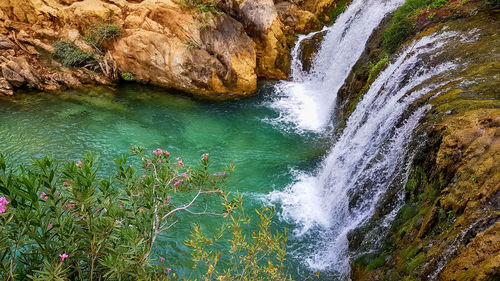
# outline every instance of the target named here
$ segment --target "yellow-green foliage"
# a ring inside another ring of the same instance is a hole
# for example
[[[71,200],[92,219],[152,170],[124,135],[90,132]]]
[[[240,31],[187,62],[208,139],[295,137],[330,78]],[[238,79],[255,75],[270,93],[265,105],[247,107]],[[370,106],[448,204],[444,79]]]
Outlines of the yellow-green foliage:
[[[219,1],[217,0],[182,0],[181,5],[189,9],[194,9],[198,15],[203,16],[201,17],[207,19],[212,17],[215,15],[222,13],[218,8],[217,6]]]
[[[291,280],[291,278],[286,272],[284,268],[284,264],[286,252],[286,242],[287,238],[286,233],[273,232],[271,225],[274,209],[265,207],[256,211],[259,217],[258,229],[252,230],[250,235],[245,234],[244,229],[250,225],[250,219],[245,214],[242,208],[242,199],[240,196],[238,200],[233,201],[233,206],[239,211],[233,212],[229,215],[229,223],[223,226],[219,232],[214,237],[208,237],[203,233],[198,224],[194,228],[190,238],[185,244],[192,249],[192,259],[196,262],[196,266],[202,266],[206,271],[205,277],[211,280],[286,280]],[[223,239],[226,235],[230,235],[226,239],[230,244],[229,256],[230,264],[227,268],[219,265],[222,253],[211,251],[211,247]]]

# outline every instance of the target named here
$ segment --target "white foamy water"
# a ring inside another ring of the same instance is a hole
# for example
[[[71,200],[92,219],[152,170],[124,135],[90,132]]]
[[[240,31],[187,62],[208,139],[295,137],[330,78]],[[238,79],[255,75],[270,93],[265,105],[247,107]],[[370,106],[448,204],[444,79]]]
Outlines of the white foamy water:
[[[430,92],[439,90],[446,82],[433,83],[438,77],[440,81],[447,81],[447,72],[457,66],[451,62],[432,65],[432,58],[451,39],[457,42],[461,38],[454,33],[448,32],[421,38],[406,49],[380,73],[347,121],[345,128],[324,159],[316,172],[311,174],[297,172],[297,181],[281,191],[273,191],[268,197],[271,202],[279,202],[282,207],[282,218],[300,227],[294,233],[297,240],[311,240],[316,242],[306,243],[308,248],[300,252],[307,255],[306,262],[310,268],[335,271],[347,276],[349,272],[349,263],[347,233],[360,226],[373,216],[377,203],[390,184],[401,179],[397,177],[408,167],[405,163],[409,143],[421,117],[427,112],[430,106],[421,106],[410,110],[409,106]]]
[[[311,71],[307,73],[303,73],[300,58],[300,42],[313,36],[318,32],[304,36],[300,36],[292,53],[292,61],[291,65],[292,81],[284,81],[277,84],[275,88],[274,99],[269,106],[280,112],[280,116],[271,122],[288,126],[292,124],[296,129],[306,131],[321,131],[328,127],[330,123],[333,109],[335,105],[337,92],[349,74],[353,66],[361,55],[370,36],[386,14],[395,10],[405,0],[354,0],[343,14],[338,17],[332,26],[325,28],[326,34],[319,50],[314,59]]]

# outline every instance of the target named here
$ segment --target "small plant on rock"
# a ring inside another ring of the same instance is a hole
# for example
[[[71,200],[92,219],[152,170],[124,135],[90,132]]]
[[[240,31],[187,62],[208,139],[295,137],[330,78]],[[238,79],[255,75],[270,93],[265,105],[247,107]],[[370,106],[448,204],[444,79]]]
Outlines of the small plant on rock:
[[[71,67],[76,67],[95,66],[97,63],[92,53],[83,51],[73,43],[63,40],[61,40],[54,43],[53,46],[55,51],[54,55],[57,60],[61,62],[64,66]]]
[[[109,24],[96,24],[89,27],[84,36],[84,40],[90,45],[97,50],[102,51],[104,47],[103,46],[104,42],[111,40],[118,37],[122,36],[122,32],[120,27],[115,24]]]

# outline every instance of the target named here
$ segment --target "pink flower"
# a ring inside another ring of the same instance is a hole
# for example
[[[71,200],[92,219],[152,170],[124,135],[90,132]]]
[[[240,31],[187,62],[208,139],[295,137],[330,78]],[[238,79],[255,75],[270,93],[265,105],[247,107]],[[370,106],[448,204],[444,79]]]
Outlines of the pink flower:
[[[46,193],[44,192],[42,192],[39,197],[40,198],[42,198],[46,196]]]
[[[82,164],[82,163],[79,159],[76,163],[76,165],[80,167]]]
[[[131,168],[134,166],[131,164],[128,166]]]
[[[181,180],[183,179],[179,180],[174,183],[174,187],[175,187],[185,181]]]
[[[171,196],[167,196],[167,200],[171,200]]]
[[[97,209],[95,212],[98,213],[96,212],[100,212],[100,209]]]
[[[69,209],[70,211],[73,207],[73,204],[71,203],[67,204],[68,211]]]
[[[165,269],[169,272],[173,269],[170,268]]]
[[[61,254],[59,254],[59,256],[62,260],[63,262],[64,260],[64,259],[68,257],[69,256],[65,253]]]
[[[160,260],[163,261],[166,259],[164,257],[160,257]]]
[[[120,203],[119,208],[123,208],[123,204],[122,206]]]
[[[45,196],[44,199],[47,200],[50,198],[47,196]]]
[[[183,177],[187,177],[187,175],[188,174],[184,173],[180,175]]]
[[[202,160],[204,160],[208,159],[209,154],[207,153],[206,153],[202,155]]]
[[[146,166],[149,167],[152,163],[151,162],[147,162]]]
[[[51,223],[48,223],[48,228],[49,228],[53,225]]]
[[[171,154],[167,151],[166,151],[163,153],[167,156],[169,156]]]
[[[164,152],[159,148],[157,149],[154,151],[153,150],[153,154],[158,155],[160,155]]]
[[[63,186],[66,186],[70,184],[67,182],[63,182]]]
[[[58,189],[56,192],[57,195],[60,195],[60,191]]]
[[[162,161],[162,159],[158,159],[158,163],[161,163]]]
[[[148,258],[149,254],[144,254],[144,257],[145,259]]]
[[[0,197],[0,213],[2,213],[6,212],[5,206],[9,204],[9,200],[8,202],[7,199],[4,197]]]
[[[144,174],[143,173],[142,178],[146,178],[146,174]]]

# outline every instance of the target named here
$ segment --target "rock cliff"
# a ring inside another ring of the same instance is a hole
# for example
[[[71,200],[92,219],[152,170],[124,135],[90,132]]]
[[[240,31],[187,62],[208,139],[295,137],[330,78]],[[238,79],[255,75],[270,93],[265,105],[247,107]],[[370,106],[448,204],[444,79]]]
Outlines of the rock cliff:
[[[11,95],[14,88],[29,87],[45,90],[52,90],[64,87],[79,87],[86,84],[100,84],[109,85],[122,78],[155,85],[174,88],[198,95],[221,97],[248,95],[256,91],[258,77],[276,79],[286,79],[289,71],[289,53],[295,32],[305,32],[322,27],[316,15],[292,2],[275,3],[271,0],[224,0],[216,1],[194,0],[76,0],[0,0],[0,59],[2,74],[0,81],[0,94]],[[54,43],[62,39],[77,47],[78,54],[91,54],[92,63],[83,60],[77,67],[71,67],[54,59]],[[96,46],[86,36],[97,25],[118,26],[120,34]],[[309,3],[307,9],[315,6]]]

